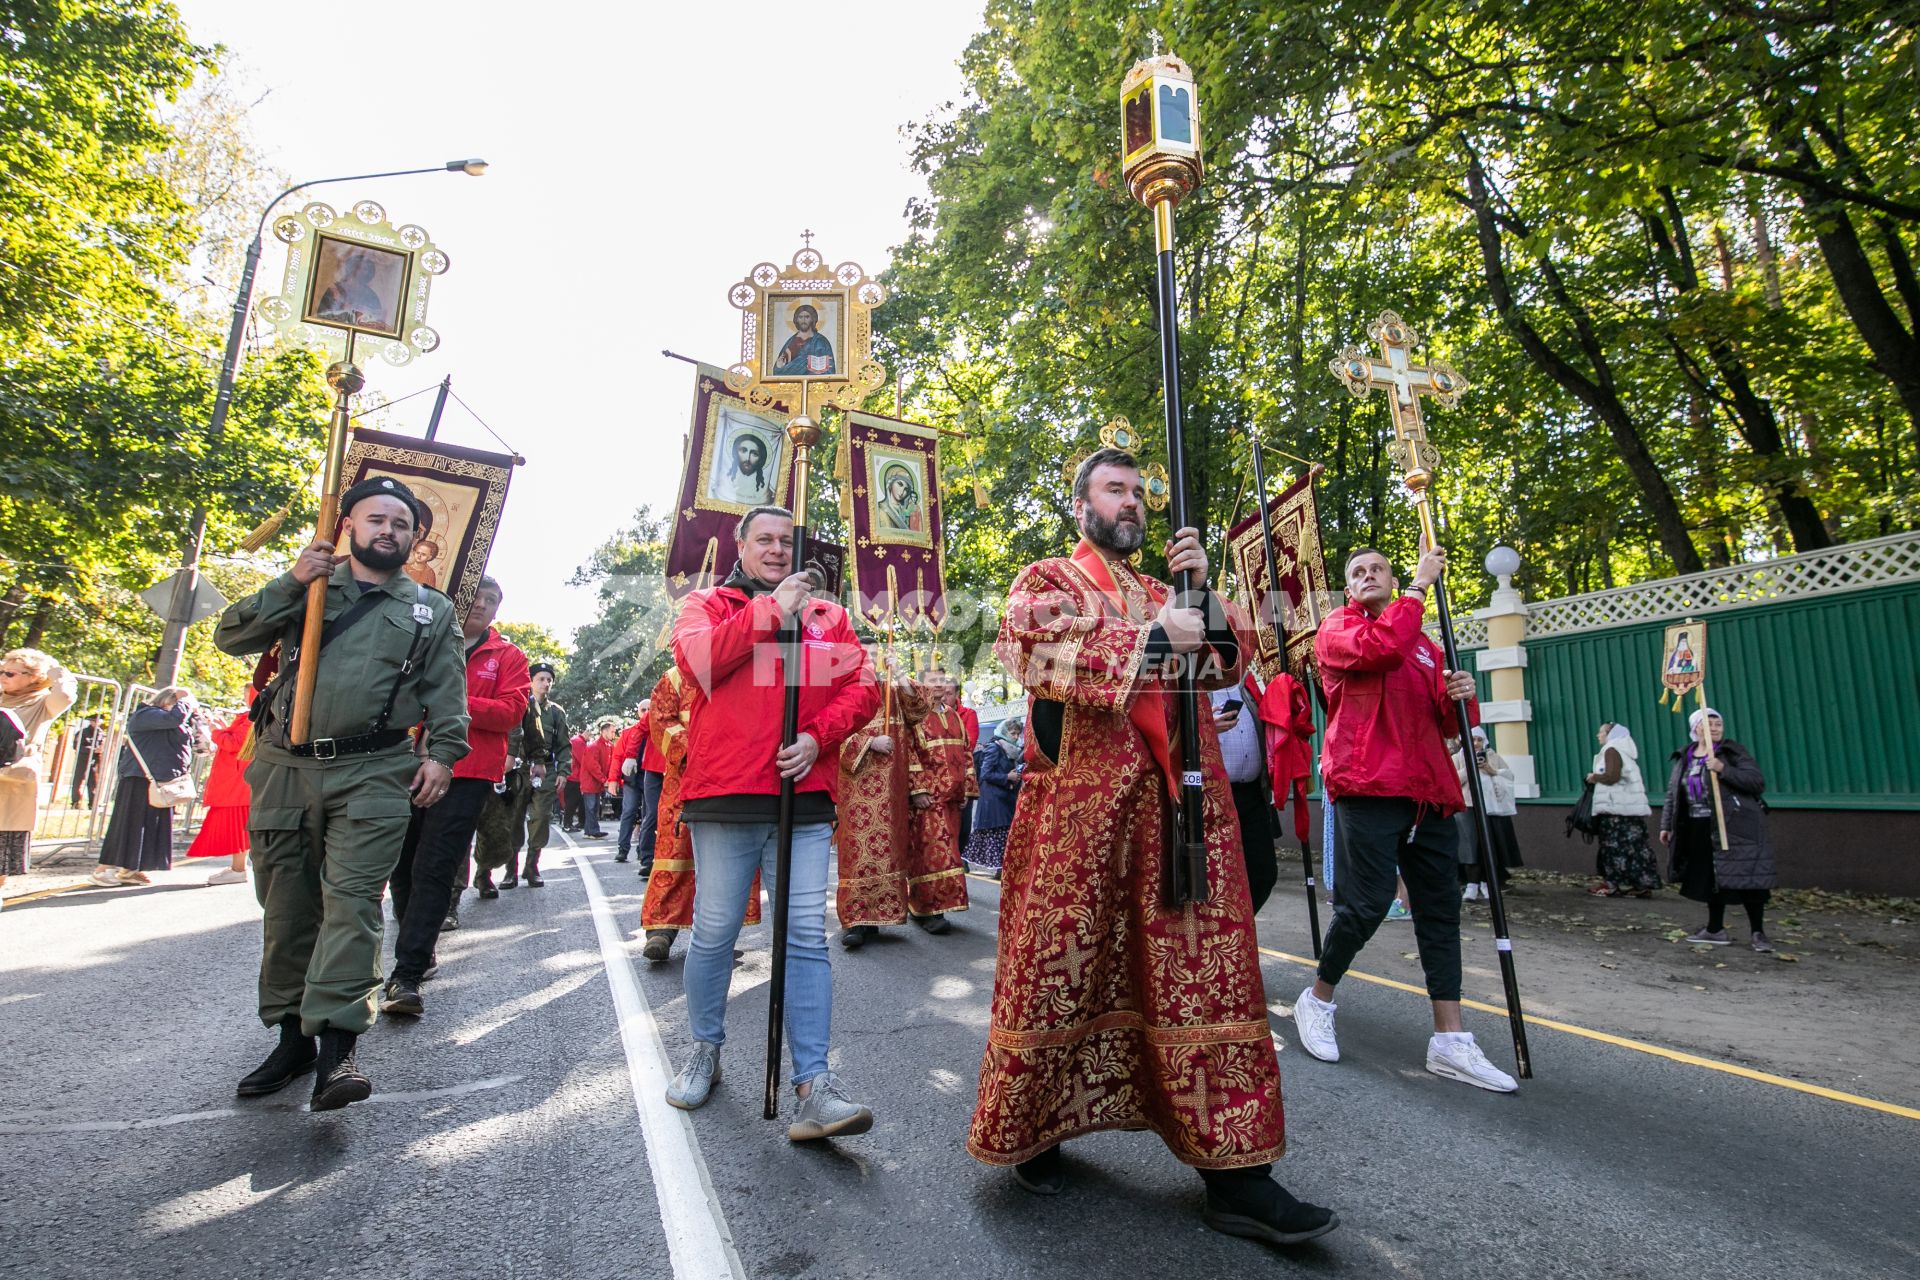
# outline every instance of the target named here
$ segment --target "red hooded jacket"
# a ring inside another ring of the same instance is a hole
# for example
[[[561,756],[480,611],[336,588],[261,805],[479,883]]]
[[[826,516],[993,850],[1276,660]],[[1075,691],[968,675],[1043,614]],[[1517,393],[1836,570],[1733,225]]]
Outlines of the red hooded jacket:
[[[781,782],[774,762],[782,736],[785,674],[778,637],[781,616],[771,591],[750,598],[744,589],[731,583],[690,594],[674,627],[672,642],[689,714],[688,753],[681,793],[683,802],[718,796],[778,794]],[[802,649],[798,730],[815,738],[821,750],[807,775],[797,781],[796,791],[836,793],[841,741],[871,718],[881,699],[870,661],[855,635],[845,610],[831,601],[810,598],[800,609],[799,624]]]
[[[518,647],[491,628],[466,658],[466,669],[470,751],[453,766],[453,777],[499,782],[505,775],[509,735],[522,722],[530,697],[530,679],[527,658]]]
[[[647,743],[650,717],[643,715],[637,723],[622,732],[613,749],[609,782],[622,784],[626,779],[624,764],[628,759],[639,760]],[[634,781],[638,785],[639,767],[637,763]]]
[[[1326,793],[1333,801],[1352,796],[1400,797],[1450,816],[1464,808],[1461,787],[1444,740],[1458,730],[1454,708],[1444,691],[1444,653],[1421,630],[1425,605],[1416,597],[1402,596],[1388,604],[1378,618],[1352,603],[1334,611],[1320,626],[1314,647],[1329,710],[1321,764]],[[1471,721],[1478,723],[1478,702],[1470,703]]]

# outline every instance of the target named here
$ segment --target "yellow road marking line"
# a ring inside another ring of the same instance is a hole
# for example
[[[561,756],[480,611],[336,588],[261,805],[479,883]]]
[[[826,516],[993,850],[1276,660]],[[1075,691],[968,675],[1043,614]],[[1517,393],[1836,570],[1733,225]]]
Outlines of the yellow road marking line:
[[[36,901],[84,888],[98,887],[90,881],[83,881],[77,883],[31,891],[22,894],[4,897],[5,906],[12,906],[22,903]]]
[[[1689,1053],[1530,1014],[1525,1018],[1529,1026],[1538,1026],[1673,1061],[1909,1119],[1920,1120],[1920,1109],[1913,1108],[1836,1090]],[[1426,997],[1426,988],[1350,969],[1346,976],[1381,986]],[[1317,961],[1266,947],[1259,947],[1261,954],[1310,968],[1317,968]],[[1506,1007],[1463,998],[1462,1006],[1505,1017]],[[991,877],[970,873],[973,878],[991,881]]]

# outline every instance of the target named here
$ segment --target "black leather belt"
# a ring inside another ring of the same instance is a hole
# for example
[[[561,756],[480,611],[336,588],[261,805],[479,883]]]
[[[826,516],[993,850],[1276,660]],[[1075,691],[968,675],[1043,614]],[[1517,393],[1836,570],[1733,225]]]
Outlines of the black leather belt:
[[[387,730],[343,737],[316,739],[306,744],[290,745],[285,748],[288,753],[297,757],[330,760],[343,756],[370,754],[387,750],[406,741],[409,735],[407,730]]]

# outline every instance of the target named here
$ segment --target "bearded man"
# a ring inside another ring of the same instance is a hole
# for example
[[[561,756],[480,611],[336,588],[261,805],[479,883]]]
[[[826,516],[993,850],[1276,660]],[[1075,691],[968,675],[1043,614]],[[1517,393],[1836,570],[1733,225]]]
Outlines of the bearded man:
[[[1201,586],[1189,608],[1127,563],[1144,539],[1144,483],[1132,455],[1104,448],[1080,464],[1071,509],[1084,537],[1071,556],[1042,560],[1023,569],[1012,587],[995,653],[1028,690],[1030,738],[1023,792],[1006,844],[994,1000],[968,1150],[985,1163],[1012,1166],[1019,1184],[1040,1195],[1059,1194],[1067,1184],[1063,1140],[1105,1129],[1151,1129],[1205,1181],[1205,1221],[1216,1230],[1284,1245],[1311,1239],[1338,1226],[1332,1211],[1296,1200],[1270,1176],[1285,1147],[1276,1048],[1269,1025],[1234,806],[1211,719],[1200,718],[1208,898],[1171,906],[1163,895],[1162,870],[1173,828],[1174,688],[1182,663],[1193,662],[1202,689],[1234,684],[1250,641],[1228,621],[1224,605]],[[1165,547],[1169,569],[1204,585],[1208,566],[1196,529],[1182,528]]]

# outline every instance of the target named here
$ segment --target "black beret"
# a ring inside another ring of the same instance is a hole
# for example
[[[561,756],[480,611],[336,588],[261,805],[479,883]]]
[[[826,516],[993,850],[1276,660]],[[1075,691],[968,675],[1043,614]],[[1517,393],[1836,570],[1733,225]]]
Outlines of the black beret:
[[[552,663],[545,661],[538,661],[529,666],[529,676],[543,672],[557,677],[556,669]]]
[[[379,496],[392,497],[406,504],[413,515],[417,532],[423,534],[431,527],[431,515],[426,507],[407,486],[395,478],[387,476],[371,476],[348,488],[341,496],[339,510],[343,518],[350,515],[355,504],[367,498]]]

